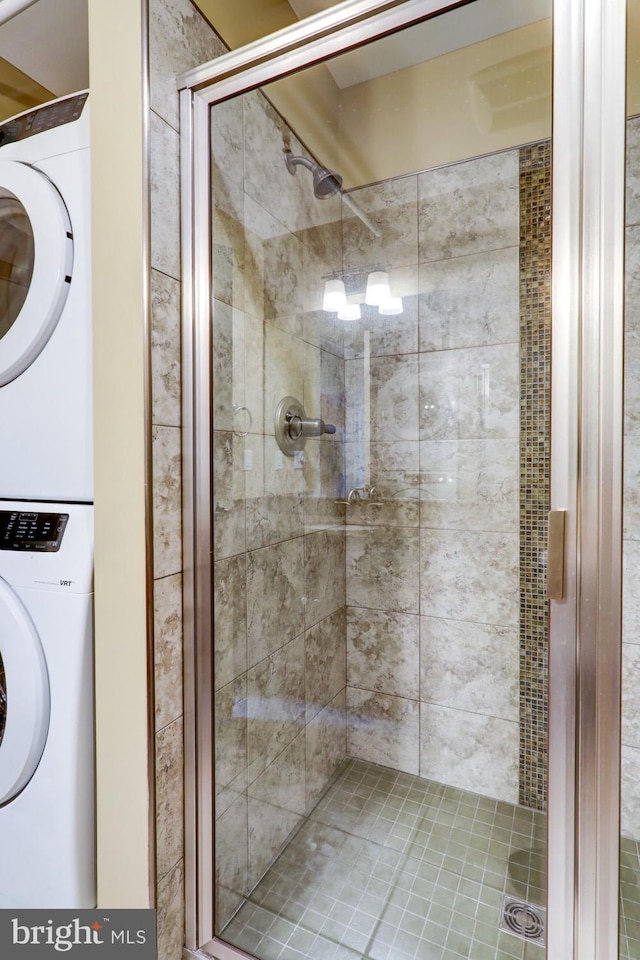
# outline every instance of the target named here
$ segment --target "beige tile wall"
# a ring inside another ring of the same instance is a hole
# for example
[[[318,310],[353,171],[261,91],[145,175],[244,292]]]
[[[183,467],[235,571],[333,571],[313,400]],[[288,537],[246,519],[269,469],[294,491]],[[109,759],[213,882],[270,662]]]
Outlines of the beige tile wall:
[[[155,649],[157,881],[158,937],[158,960],[181,960],[184,938],[183,725],[182,676],[181,419],[180,320],[179,139],[178,97],[174,77],[184,70],[219,55],[225,49],[204,19],[188,0],[149,0],[151,217],[152,399]]]
[[[622,748],[622,835],[640,840],[640,654],[640,595],[638,571],[640,567],[640,396],[638,371],[640,367],[640,328],[638,323],[640,300],[640,120],[636,118],[627,122],[626,264],[625,315],[624,448],[623,570]]]
[[[342,493],[343,465],[341,435],[331,448],[326,440],[308,451],[300,469],[287,459],[279,462],[269,425],[277,399],[289,392],[300,397],[312,413],[343,426],[344,374],[341,337],[315,321],[322,287],[299,282],[333,268],[337,249],[330,225],[335,219],[328,204],[321,221],[307,183],[302,183],[287,210],[281,200],[293,182],[283,164],[280,120],[259,95],[218,107],[212,161],[216,183],[214,225],[214,465],[216,476],[216,696],[219,919],[221,924],[264,871],[290,831],[316,800],[345,754],[346,648],[343,509],[333,503]],[[188,1],[150,0],[152,259],[152,332],[157,764],[158,896],[159,957],[173,960],[180,955],[184,925],[183,742],[181,592],[180,389],[179,117],[174,81],[177,73],[222,53],[224,47]]]
[[[376,238],[350,214],[343,225],[347,268],[387,267],[392,294],[403,295],[404,313],[383,319],[366,306],[362,321],[350,324],[345,348],[347,396],[347,487],[374,483],[385,502],[347,507],[348,699],[348,754],[511,802],[518,801],[518,671],[519,667],[518,484],[519,402],[519,174],[517,150],[467,162],[355,191],[354,197],[382,234]]]
[[[216,738],[216,834],[217,924],[220,931],[321,794],[345,755],[346,617],[344,506],[335,503],[343,494],[344,360],[339,327],[325,323],[320,310],[324,274],[340,265],[340,206],[336,199],[321,203],[313,198],[311,174],[301,169],[293,178],[284,165],[283,141],[289,141],[295,154],[304,150],[261,93],[252,93],[215,107],[212,114],[213,223],[214,531]],[[273,415],[280,400],[288,394],[299,398],[310,416],[320,416],[339,427],[334,437],[310,441],[298,462],[281,454],[273,437]]]

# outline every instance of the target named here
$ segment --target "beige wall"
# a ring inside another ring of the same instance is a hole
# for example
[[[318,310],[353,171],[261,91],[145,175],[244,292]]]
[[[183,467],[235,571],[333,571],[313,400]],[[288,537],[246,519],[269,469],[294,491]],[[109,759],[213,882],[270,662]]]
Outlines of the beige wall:
[[[29,109],[54,97],[51,92],[4,59],[0,57],[0,122],[5,119]]]
[[[92,222],[95,432],[95,561],[98,903],[108,907],[145,907],[153,904],[150,882],[154,853],[150,839],[149,718],[147,619],[147,578],[148,548],[146,534],[147,486],[147,218],[143,52],[143,0],[89,0],[89,34],[91,71]],[[118,52],[115,70],[113,50]]]
[[[214,27],[220,36],[230,49],[235,49],[298,21],[287,0],[235,0],[234,4],[225,0],[194,0],[195,4]]]
[[[627,116],[631,117],[640,114],[640,6],[635,3],[628,3],[627,9]]]
[[[333,169],[338,169],[341,162],[340,139],[340,90],[327,68],[321,64],[294,76],[277,81],[264,88],[265,93],[291,129],[297,133],[309,151],[325,165]]]
[[[551,21],[548,19],[367,82],[348,87],[341,91],[341,151],[340,170],[345,176],[345,187],[356,186],[406,174],[547,138],[551,129]]]

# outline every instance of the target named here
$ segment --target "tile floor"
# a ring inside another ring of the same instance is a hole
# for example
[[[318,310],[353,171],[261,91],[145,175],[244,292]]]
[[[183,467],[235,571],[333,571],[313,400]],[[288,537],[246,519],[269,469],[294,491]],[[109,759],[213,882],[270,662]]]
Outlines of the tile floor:
[[[620,960],[640,960],[640,843],[623,838],[621,842],[620,856],[621,860],[620,868],[621,890],[620,923],[621,930],[620,949]]]
[[[541,906],[546,903],[546,817],[539,813],[361,761],[348,760],[307,821],[299,829],[222,933],[222,938],[261,960],[522,960],[544,960],[545,948],[498,929],[504,894]],[[620,960],[640,960],[640,844],[622,840],[622,891]]]
[[[262,960],[459,960],[543,960],[544,948],[498,929],[504,893],[541,905],[545,904],[544,881],[545,817],[541,814],[361,761],[347,761],[333,784],[223,932],[221,937]]]

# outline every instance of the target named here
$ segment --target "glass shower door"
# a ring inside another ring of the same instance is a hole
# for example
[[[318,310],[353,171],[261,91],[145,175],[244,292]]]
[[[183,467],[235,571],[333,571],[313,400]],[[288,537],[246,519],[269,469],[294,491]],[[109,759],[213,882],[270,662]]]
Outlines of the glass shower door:
[[[546,889],[548,633],[544,559],[549,488],[550,380],[550,10],[542,6],[487,30],[474,4],[434,20],[300,74],[211,106],[212,274],[216,935],[255,956],[426,957],[543,955]],[[452,47],[441,38],[445,30],[461,37]],[[426,48],[430,56],[411,59],[410,50]]]
[[[551,216],[551,9],[543,2],[515,10],[480,0],[441,12],[427,0],[354,24],[347,6],[268,42],[261,56],[242,50],[186,78],[183,99],[196,150],[190,167],[194,231],[185,230],[187,274],[196,276],[184,313],[196,308],[195,379],[201,392],[193,413],[196,534],[194,602],[202,631],[195,656],[198,852],[193,888],[199,926],[194,942],[221,958],[339,957],[343,960],[571,956],[575,903],[578,956],[596,959],[596,936],[611,940],[611,924],[602,926],[597,895],[607,884],[590,867],[602,837],[594,798],[607,778],[594,729],[606,732],[593,696],[591,651],[603,658],[594,612],[605,570],[603,527],[615,550],[615,523],[598,525],[609,509],[594,478],[620,460],[603,456],[604,388],[596,376],[597,342],[590,324],[615,286],[616,273],[594,255],[597,217],[592,199],[618,181],[616,163],[603,172],[589,153],[583,182],[569,162],[557,164],[559,227]],[[589,71],[589,90],[578,85],[583,41],[595,63],[581,0],[560,3],[556,71],[563,123],[553,137],[558,157],[574,158],[600,69]],[[548,547],[566,566],[564,585],[552,593],[556,643],[549,652]],[[548,545],[546,516],[551,505],[567,515],[564,540]],[[554,869],[547,940],[547,814],[550,818]],[[575,806],[582,827],[575,834],[582,900],[573,901]],[[576,697],[580,703],[578,794],[573,787]],[[603,326],[603,382],[608,383],[615,363]],[[550,374],[552,341],[554,352],[553,496]],[[551,288],[551,231],[559,277]],[[551,336],[551,296],[561,323]],[[555,698],[549,696],[549,656],[555,676]],[[584,633],[576,650],[577,605]],[[592,1],[605,23],[613,11]],[[214,864],[206,860],[213,822]],[[592,546],[577,565],[577,543]],[[196,202],[205,187],[212,206]]]

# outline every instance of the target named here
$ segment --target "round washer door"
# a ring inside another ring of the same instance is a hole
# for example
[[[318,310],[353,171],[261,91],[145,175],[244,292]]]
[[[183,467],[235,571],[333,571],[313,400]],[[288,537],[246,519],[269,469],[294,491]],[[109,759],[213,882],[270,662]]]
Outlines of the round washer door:
[[[0,746],[0,805],[9,802],[26,786],[36,770],[42,755],[48,732],[50,711],[50,696],[48,675],[44,653],[36,628],[25,606],[6,581],[0,577],[0,652],[4,668],[6,699],[4,730]]]
[[[32,167],[16,161],[0,160],[0,387],[14,379],[26,370],[42,350],[55,328],[67,298],[71,277],[73,258],[71,227],[66,207],[57,189],[45,175]]]

